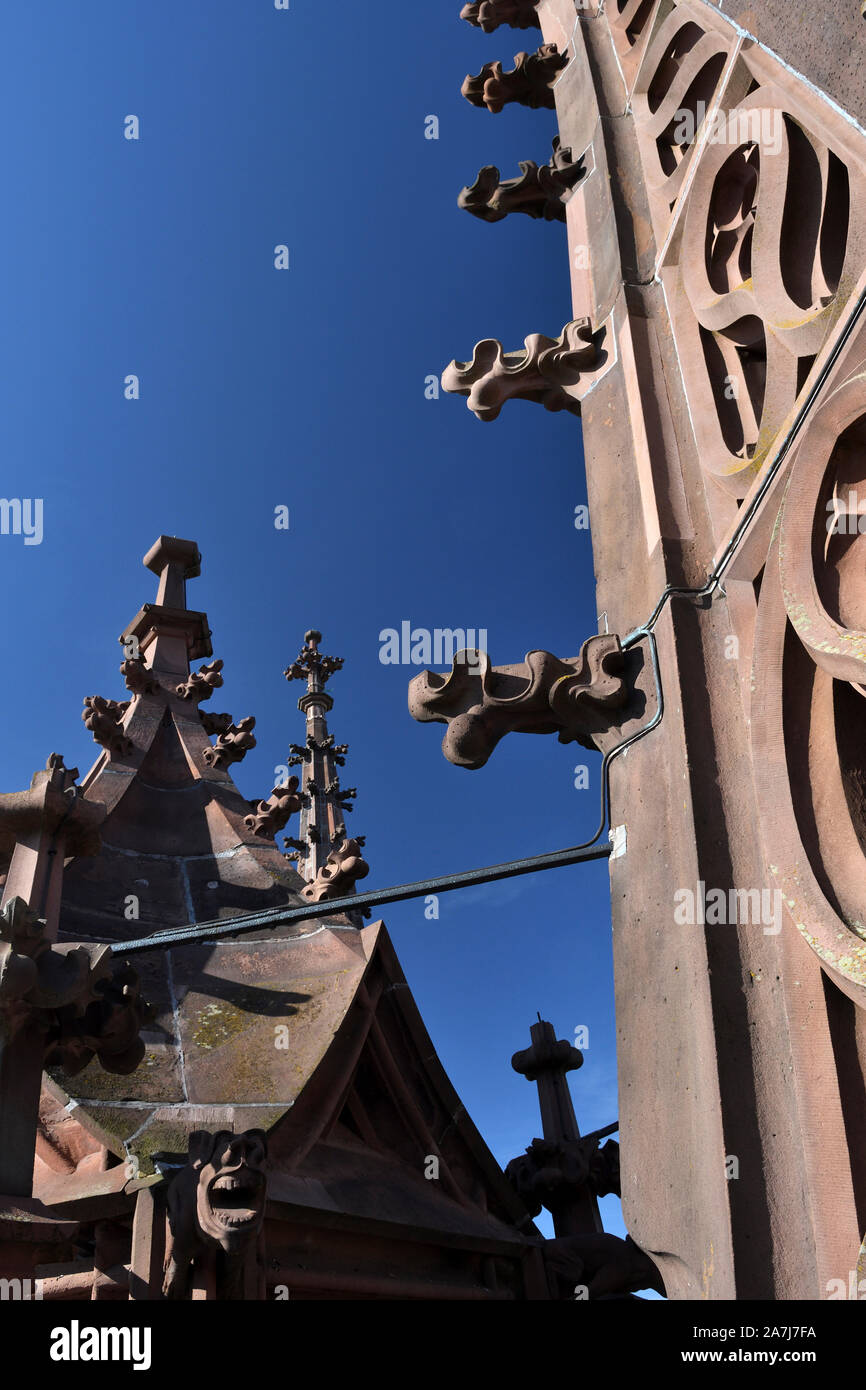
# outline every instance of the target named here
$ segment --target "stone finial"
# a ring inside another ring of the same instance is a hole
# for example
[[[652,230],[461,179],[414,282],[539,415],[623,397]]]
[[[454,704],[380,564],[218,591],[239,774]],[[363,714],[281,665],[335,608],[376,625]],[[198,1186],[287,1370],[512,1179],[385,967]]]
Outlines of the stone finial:
[[[302,896],[308,900],[316,903],[348,894],[357,880],[366,877],[369,871],[369,866],[362,856],[360,845],[356,839],[348,839],[335,846],[314,880],[302,890]]]
[[[505,401],[516,398],[542,403],[550,411],[567,410],[579,416],[581,407],[579,398],[571,392],[580,382],[582,373],[601,365],[603,328],[594,333],[589,318],[583,318],[567,323],[557,339],[539,333],[526,337],[524,351],[505,352],[499,340],[485,339],[476,345],[471,362],[452,361],[441,376],[443,390],[467,397],[468,408],[481,420],[487,422],[497,418]]]
[[[535,109],[556,107],[552,87],[557,75],[568,63],[568,55],[560,53],[554,43],[542,44],[534,53],[520,52],[514,56],[514,69],[504,72],[500,61],[487,62],[476,76],[467,75],[461,87],[461,94],[473,105],[486,108],[493,114],[499,113],[508,103],[517,103]]]
[[[223,659],[218,659],[201,667],[198,672],[191,673],[185,682],[176,687],[177,694],[180,698],[200,703],[211,698],[215,690],[223,685],[224,679],[221,673],[224,665]]]
[[[119,670],[124,679],[127,690],[134,695],[143,695],[155,693],[159,688],[159,683],[141,658],[127,658],[121,664]]]
[[[297,776],[292,776],[285,787],[274,787],[269,800],[260,800],[254,807],[253,813],[245,817],[245,824],[256,836],[266,839],[271,839],[284,828],[292,814],[299,812],[303,804],[303,795],[298,792],[299,780]]]
[[[499,740],[509,732],[558,733],[560,743],[577,741],[586,747],[597,747],[596,736],[610,728],[612,712],[624,706],[629,695],[623,673],[625,660],[618,635],[604,634],[588,638],[575,659],[560,660],[547,651],[531,650],[522,664],[493,668],[486,653],[456,653],[451,674],[444,676],[425,670],[409,684],[409,711],[416,720],[447,723],[448,727],[442,746],[446,758],[456,765],[475,770],[485,764]]]
[[[254,717],[248,716],[228,726],[226,730],[220,734],[214,746],[204,750],[204,760],[211,767],[217,769],[241,761],[249,750],[256,746],[256,740],[252,733],[256,721]]]
[[[536,9],[537,0],[470,0],[470,3],[463,4],[459,17],[486,33],[494,32],[500,25],[508,25],[514,28],[523,29],[534,27],[540,28],[540,21]]]
[[[315,629],[305,632],[304,645],[295,661],[284,672],[286,680],[303,679],[324,686],[331,674],[342,669],[345,659],[321,654],[317,648],[322,639],[322,633]]]
[[[7,1042],[26,1023],[35,1019],[43,1030],[45,1066],[57,1065],[68,1075],[76,1075],[95,1055],[105,1070],[124,1075],[135,1069],[144,1055],[145,1047],[139,1036],[140,1026],[153,1013],[139,996],[137,975],[129,966],[113,957],[110,945],[101,944],[51,943],[46,937],[46,924],[17,896],[0,911],[0,1028]]]
[[[85,697],[82,719],[96,742],[108,751],[110,757],[127,758],[133,750],[133,742],[123,733],[122,720],[131,702],[119,703],[99,696]]]
[[[570,147],[562,148],[558,136],[553,139],[553,154],[548,164],[539,166],[533,161],[520,161],[521,176],[501,182],[499,169],[494,165],[485,166],[480,170],[474,184],[463,188],[457,199],[459,207],[488,222],[502,221],[510,212],[522,212],[534,218],[565,221],[565,205],[575,186],[587,174],[584,159],[573,160]]]
[[[267,1189],[267,1137],[263,1130],[253,1129],[241,1133],[193,1131],[188,1140],[188,1161],[171,1183],[167,1203],[171,1240],[163,1288],[166,1299],[181,1300],[190,1298],[193,1264],[201,1258],[216,1260],[216,1294],[219,1299],[243,1298],[243,1276],[247,1253],[263,1226]]]

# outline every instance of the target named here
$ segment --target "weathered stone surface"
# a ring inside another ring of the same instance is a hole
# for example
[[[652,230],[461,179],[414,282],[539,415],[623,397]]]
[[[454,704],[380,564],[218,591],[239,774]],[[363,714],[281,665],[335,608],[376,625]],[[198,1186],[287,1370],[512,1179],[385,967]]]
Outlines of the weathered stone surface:
[[[136,1069],[144,1054],[144,1044],[138,1034],[150,1011],[140,996],[136,973],[125,963],[113,959],[109,945],[53,944],[45,936],[46,923],[35,915],[20,898],[12,898],[0,912],[0,1026],[5,1044],[35,1019],[42,1034],[45,1066],[58,1065],[65,1075],[73,1076],[96,1057],[104,1070],[124,1075]]]

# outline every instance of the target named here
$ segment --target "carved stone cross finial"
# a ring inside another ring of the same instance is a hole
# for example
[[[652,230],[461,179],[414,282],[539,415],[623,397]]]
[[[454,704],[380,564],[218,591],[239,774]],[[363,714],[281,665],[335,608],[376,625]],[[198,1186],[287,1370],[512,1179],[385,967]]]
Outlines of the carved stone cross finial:
[[[344,663],[343,658],[325,656],[318,649],[323,636],[320,631],[312,629],[305,633],[304,644],[297,658],[284,672],[287,681],[306,678],[309,690],[317,690],[322,688],[333,673],[341,669]]]
[[[455,655],[450,676],[424,671],[409,683],[409,711],[416,720],[447,723],[448,729],[442,744],[446,759],[459,766],[474,770],[484,765],[498,742],[509,732],[558,733],[560,743],[577,741],[586,747],[597,747],[597,735],[609,729],[614,712],[626,704],[629,691],[623,674],[625,661],[619,638],[613,633],[588,638],[576,659],[561,660],[547,651],[530,651],[522,664],[492,668],[486,653],[460,652]]]

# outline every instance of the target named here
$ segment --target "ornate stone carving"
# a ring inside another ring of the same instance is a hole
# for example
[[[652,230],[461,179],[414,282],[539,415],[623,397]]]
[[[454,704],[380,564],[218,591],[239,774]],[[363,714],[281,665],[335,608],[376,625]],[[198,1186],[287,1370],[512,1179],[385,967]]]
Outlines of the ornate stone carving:
[[[508,25],[514,28],[523,29],[534,27],[540,28],[540,21],[536,9],[537,0],[471,0],[460,10],[460,18],[488,33],[495,31],[501,25]]]
[[[504,403],[510,399],[525,399],[543,404],[550,411],[566,410],[580,415],[580,400],[573,392],[580,382],[582,374],[600,365],[603,328],[594,333],[589,318],[584,318],[567,323],[557,339],[534,333],[525,339],[525,351],[505,352],[499,340],[487,339],[477,343],[470,362],[452,361],[441,376],[443,390],[467,397],[468,408],[481,420],[487,422],[497,418]]]
[[[329,782],[324,789],[326,795],[332,798],[341,809],[348,810],[353,809],[349,803],[357,798],[357,788],[353,787],[342,789],[340,783],[339,777],[335,777],[333,781]]]
[[[461,87],[462,95],[473,105],[486,108],[493,114],[499,113],[508,103],[517,103],[532,108],[554,108],[555,102],[552,87],[557,75],[568,63],[568,55],[560,53],[554,43],[542,44],[534,53],[520,52],[514,56],[514,69],[504,72],[500,61],[487,62],[476,76],[467,75]]]
[[[119,670],[124,679],[127,690],[134,695],[144,695],[154,693],[159,689],[159,683],[146,666],[142,658],[128,658],[121,663]]]
[[[177,686],[177,693],[183,700],[191,700],[197,703],[210,699],[216,689],[223,685],[224,679],[221,673],[224,663],[221,658],[202,666],[198,672],[191,673],[185,682]]]
[[[458,205],[486,222],[498,222],[513,212],[522,212],[534,218],[565,221],[565,205],[575,186],[587,174],[583,158],[573,161],[570,147],[562,148],[558,136],[553,139],[553,154],[548,164],[539,166],[533,161],[520,161],[521,176],[501,182],[499,169],[494,165],[485,166],[480,170],[474,184],[463,188],[458,197]]]
[[[198,1261],[223,1255],[217,1262],[217,1298],[234,1299],[243,1297],[244,1264],[250,1245],[254,1243],[263,1225],[267,1188],[267,1139],[263,1130],[253,1129],[240,1133],[195,1131],[189,1136],[187,1165],[175,1176],[168,1193],[168,1213],[171,1241],[163,1289],[165,1297],[174,1301],[190,1298],[193,1267]]]
[[[302,896],[310,901],[317,903],[324,900],[341,897],[348,894],[356,881],[365,877],[369,871],[369,866],[362,856],[360,846],[357,839],[348,839],[334,847],[314,880],[302,890]]]
[[[96,742],[104,748],[112,756],[127,758],[135,746],[123,731],[122,720],[129,707],[130,702],[119,703],[99,696],[85,697],[82,719]]]
[[[862,734],[866,677],[866,374],[863,364],[864,339],[860,337],[854,374],[831,390],[809,420],[792,463],[760,589],[754,645],[751,720],[756,786],[766,858],[791,919],[835,983],[862,1008],[866,1005],[866,809],[863,792],[866,776]]]
[[[205,711],[199,711],[202,726],[209,737],[217,737],[227,732],[233,722],[231,714]]]
[[[228,726],[225,731],[220,733],[214,746],[204,750],[204,760],[211,767],[217,769],[241,761],[249,750],[256,746],[256,740],[252,733],[256,721],[254,717],[248,716]]]
[[[285,678],[289,681],[296,679],[307,680],[311,675],[315,676],[323,687],[332,673],[341,669],[345,659],[321,654],[318,650],[318,644],[322,639],[322,635],[319,631],[311,629],[305,633],[305,643],[297,658],[284,672]]]
[[[457,653],[448,677],[425,670],[409,684],[409,711],[416,720],[447,723],[448,729],[442,744],[446,759],[459,766],[474,770],[484,765],[500,739],[509,732],[558,733],[560,743],[577,742],[588,748],[598,746],[596,737],[610,727],[613,712],[624,706],[629,694],[623,674],[624,656],[618,635],[603,634],[586,640],[577,658],[562,661],[546,651],[530,651],[522,664],[492,668],[486,653]]]
[[[667,243],[676,206],[677,230],[665,259],[664,275],[701,464],[732,497],[744,498],[762,468],[846,302],[862,268],[866,235],[866,179],[863,164],[829,111],[802,105],[802,93],[746,46],[734,60],[735,35],[713,24],[702,25],[697,10],[678,4],[658,24],[645,51],[633,95],[636,133],[645,170],[656,245]]]
[[[569,1201],[574,1190],[588,1186],[597,1198],[612,1193],[620,1196],[619,1145],[611,1139],[600,1149],[597,1136],[588,1136],[577,1140],[548,1140],[536,1137],[528,1147],[525,1153],[510,1161],[505,1168],[505,1175],[520,1196],[532,1217],[538,1216],[543,1206],[554,1212],[560,1204]]]
[[[299,811],[304,803],[303,794],[298,793],[299,780],[297,776],[292,776],[285,787],[275,787],[269,799],[260,801],[255,805],[253,813],[245,817],[245,824],[256,836],[267,839],[271,839],[284,828],[292,814]]]
[[[140,997],[136,973],[125,963],[114,959],[110,946],[103,944],[51,943],[45,936],[46,924],[18,897],[11,899],[0,913],[0,1028],[8,1041],[24,1024],[35,1019],[44,1033],[44,1065],[57,1065],[68,1075],[75,1075],[96,1055],[104,1070],[126,1075],[137,1067],[145,1052],[138,1030],[152,1012]]]

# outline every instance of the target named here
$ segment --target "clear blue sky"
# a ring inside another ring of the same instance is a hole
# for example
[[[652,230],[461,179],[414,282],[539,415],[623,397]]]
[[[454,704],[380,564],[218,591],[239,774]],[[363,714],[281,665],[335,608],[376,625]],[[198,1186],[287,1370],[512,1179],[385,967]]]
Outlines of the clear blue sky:
[[[456,208],[457,193],[487,162],[514,176],[520,159],[548,159],[555,115],[508,106],[498,117],[471,107],[459,95],[464,74],[535,43],[536,33],[503,28],[488,37],[458,20],[459,3],[331,6],[297,0],[283,13],[266,0],[152,0],[139,7],[98,0],[79,5],[6,6],[0,24],[4,60],[0,408],[3,496],[44,499],[44,542],[0,536],[6,662],[3,790],[20,789],[54,749],[85,772],[97,751],[79,717],[84,695],[123,696],[117,635],[156,585],[139,560],[160,532],[197,539],[204,566],[188,597],[210,615],[215,654],[226,661],[219,708],[256,716],[258,746],[234,772],[245,796],[265,796],[304,723],[281,673],[312,625],[347,665],[332,681],[332,731],[351,746],[343,781],[360,789],[349,829],[366,835],[372,888],[580,843],[595,831],[599,812],[598,759],[552,738],[510,736],[479,773],[454,768],[440,755],[441,726],[415,724],[406,711],[406,687],[416,669],[379,663],[379,631],[393,626],[486,628],[493,662],[515,662],[535,646],[569,657],[597,627],[590,539],[572,520],[586,495],[579,421],[513,401],[494,424],[481,425],[457,396],[425,400],[424,380],[488,335],[515,349],[531,331],[556,335],[571,315],[564,227],[519,216],[488,226]],[[603,1126],[617,1115],[608,873],[602,862],[441,897],[439,922],[425,920],[421,901],[387,908],[386,922],[434,1043],[466,1107],[503,1165],[540,1132],[535,1090],[508,1065],[539,1009],[565,1038],[587,1024],[591,1043],[571,1085],[582,1130]],[[574,766],[591,764],[590,790],[574,789]],[[289,245],[291,269],[274,270],[275,244]],[[140,376],[141,399],[124,400],[126,374]],[[290,507],[289,532],[273,529],[274,507]],[[124,117],[139,116],[140,140],[124,140]],[[622,1231],[615,1200],[606,1200],[607,1227]],[[439,141],[423,138],[427,115],[439,117]]]

